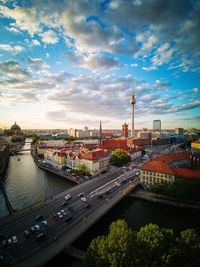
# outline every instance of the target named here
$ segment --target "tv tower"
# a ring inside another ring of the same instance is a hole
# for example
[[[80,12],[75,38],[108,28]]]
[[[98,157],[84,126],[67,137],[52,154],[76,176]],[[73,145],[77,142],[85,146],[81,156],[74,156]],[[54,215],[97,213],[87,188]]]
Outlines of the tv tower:
[[[133,93],[131,97],[130,103],[132,108],[132,119],[131,132],[131,136],[133,139],[134,135],[134,106],[136,102],[134,94],[134,79],[133,81]]]

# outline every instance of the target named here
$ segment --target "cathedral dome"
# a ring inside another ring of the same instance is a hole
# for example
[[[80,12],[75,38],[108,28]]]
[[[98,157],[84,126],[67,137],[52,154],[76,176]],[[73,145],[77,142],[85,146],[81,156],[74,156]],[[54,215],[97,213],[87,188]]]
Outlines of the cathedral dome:
[[[15,121],[15,124],[11,126],[10,130],[13,131],[21,131],[20,125],[19,127],[16,123]]]

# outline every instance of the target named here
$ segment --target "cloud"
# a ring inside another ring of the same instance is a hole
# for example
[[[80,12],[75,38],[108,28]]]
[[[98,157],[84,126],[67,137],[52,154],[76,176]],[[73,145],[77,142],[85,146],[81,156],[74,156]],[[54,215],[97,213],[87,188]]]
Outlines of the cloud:
[[[39,35],[42,36],[42,41],[46,44],[56,44],[59,40],[59,39],[56,33],[54,32],[56,31],[50,30],[45,32]]]
[[[90,53],[87,55],[85,55],[81,53],[78,51],[72,52],[74,51],[71,51],[66,54],[67,56],[67,58],[73,65],[85,68],[87,68],[94,71],[104,71],[108,69],[118,68],[123,65],[119,62],[119,60],[118,59],[111,57],[108,55],[100,53]]]
[[[32,40],[32,45],[39,46],[41,45],[39,41],[37,39],[33,39],[35,40]]]
[[[142,67],[142,69],[146,71],[157,70],[157,67],[155,66],[150,66],[148,67]]]
[[[199,88],[193,88],[192,90],[194,93],[198,93],[199,92]]]
[[[36,69],[49,68],[49,65],[41,59],[39,58],[33,58],[29,57],[28,59],[28,63],[33,67]]]
[[[23,51],[25,49],[21,46],[17,46],[19,45],[16,46],[12,46],[7,44],[0,44],[0,50],[2,50],[12,52],[15,54],[17,54]]]
[[[9,79],[12,79],[11,80],[12,83],[13,82],[15,81],[13,79],[25,80],[30,77],[30,76],[29,72],[22,67],[17,61],[11,60],[7,60],[9,61],[5,61],[1,63],[0,64],[0,73],[1,71],[3,75]]]

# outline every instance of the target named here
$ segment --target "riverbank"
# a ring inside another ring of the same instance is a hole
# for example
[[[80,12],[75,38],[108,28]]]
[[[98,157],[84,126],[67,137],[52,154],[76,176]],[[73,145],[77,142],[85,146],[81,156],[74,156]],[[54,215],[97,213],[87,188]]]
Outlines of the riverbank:
[[[42,160],[40,160],[35,152],[35,151],[32,147],[31,152],[32,156],[34,160],[34,161],[38,167],[39,168],[43,169],[44,170],[48,171],[64,178],[69,180],[77,184],[80,184],[86,181],[85,179],[85,181],[81,179],[79,178],[81,177],[78,177],[72,176],[67,173],[65,173],[61,170],[57,169],[52,166],[51,166],[48,164],[42,162]]]
[[[138,191],[131,193],[130,196],[136,198],[134,199],[139,199],[153,202],[157,202],[163,204],[172,206],[177,207],[191,209],[200,210],[200,202],[185,201],[177,200],[176,198],[168,197],[164,195],[158,194],[143,190],[138,190]]]

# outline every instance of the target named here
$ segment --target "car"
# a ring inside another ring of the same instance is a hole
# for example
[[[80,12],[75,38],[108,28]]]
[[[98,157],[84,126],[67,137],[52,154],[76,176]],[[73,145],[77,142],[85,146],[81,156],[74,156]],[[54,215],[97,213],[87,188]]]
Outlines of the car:
[[[35,227],[33,226],[30,227],[30,232],[34,234],[36,231]]]
[[[18,242],[17,236],[12,236],[12,243],[14,244]]]
[[[68,201],[66,200],[62,202],[61,205],[62,206],[64,206],[68,204]]]
[[[68,209],[71,213],[73,211],[73,207],[71,206],[69,206]]]
[[[99,195],[98,198],[98,199],[102,199],[103,197],[103,195]]]
[[[37,241],[43,240],[47,235],[47,233],[42,232],[40,233],[36,236]]]
[[[66,215],[66,211],[65,210],[61,210],[60,212],[64,217]]]
[[[62,216],[61,212],[57,212],[57,214],[59,218],[63,218],[63,214]]]
[[[24,234],[27,238],[28,237],[30,236],[30,232],[28,230],[24,230]]]
[[[10,237],[7,241],[8,246],[9,245],[12,245],[13,242],[11,238]]]
[[[43,219],[45,217],[42,215],[38,215],[35,217],[35,221],[37,221]]]
[[[40,229],[40,227],[37,223],[34,227],[36,231],[39,231]]]
[[[83,202],[87,202],[87,198],[85,197],[81,197],[81,201]]]
[[[86,195],[82,192],[77,195],[79,197],[84,197]]]
[[[70,200],[71,199],[71,195],[69,194],[65,196],[66,201],[67,200]]]
[[[48,226],[48,222],[45,220],[43,220],[42,223],[44,226]]]
[[[1,243],[2,248],[3,247],[6,247],[7,245],[7,240],[3,240]]]

